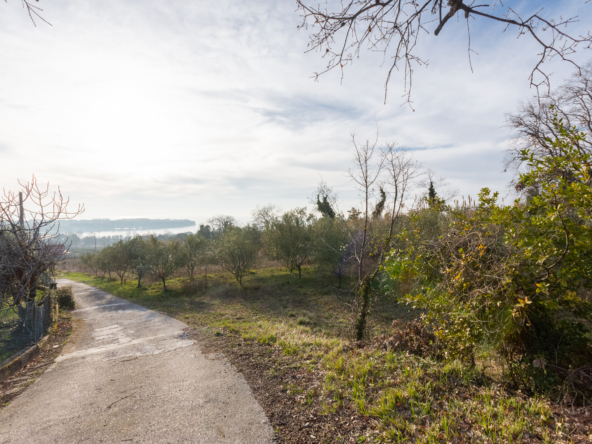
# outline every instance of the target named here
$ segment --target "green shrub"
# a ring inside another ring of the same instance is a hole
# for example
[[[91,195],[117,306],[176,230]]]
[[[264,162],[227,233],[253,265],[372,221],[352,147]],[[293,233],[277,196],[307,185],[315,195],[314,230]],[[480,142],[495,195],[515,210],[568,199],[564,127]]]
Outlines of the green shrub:
[[[58,289],[54,291],[55,296],[54,296],[60,308],[71,309],[75,309],[75,302],[73,294],[72,286],[68,286],[64,287]]]
[[[582,295],[592,288],[592,228],[590,220],[592,201],[591,156],[576,148],[584,136],[573,129],[565,129],[559,119],[555,121],[558,140],[550,141],[558,155],[538,158],[528,151],[523,151],[523,160],[529,165],[529,171],[521,175],[519,185],[537,190],[536,194],[524,202],[516,201],[511,207],[497,204],[498,195],[485,188],[480,193],[476,208],[453,208],[441,202],[425,211],[447,215],[451,225],[439,236],[426,238],[421,231],[422,213],[412,217],[410,227],[399,238],[404,247],[393,254],[390,260],[389,271],[397,281],[414,283],[406,297],[407,302],[425,311],[424,319],[445,346],[448,356],[464,358],[473,362],[478,353],[493,351],[504,358],[514,380],[541,390],[549,384],[549,380],[592,362],[592,305]]]

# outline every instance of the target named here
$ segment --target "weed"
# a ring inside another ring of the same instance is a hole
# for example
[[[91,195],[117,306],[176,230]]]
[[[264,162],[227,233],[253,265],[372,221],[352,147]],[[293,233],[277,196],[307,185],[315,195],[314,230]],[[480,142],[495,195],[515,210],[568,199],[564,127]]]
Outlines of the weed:
[[[304,317],[299,317],[297,320],[297,324],[300,325],[308,325],[310,324],[310,320],[308,318]]]

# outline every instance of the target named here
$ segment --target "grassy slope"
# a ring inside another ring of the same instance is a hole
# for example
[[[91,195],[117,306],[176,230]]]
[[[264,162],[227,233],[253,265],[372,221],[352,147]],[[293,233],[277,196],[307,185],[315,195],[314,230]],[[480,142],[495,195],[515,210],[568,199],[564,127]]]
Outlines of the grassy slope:
[[[500,442],[577,442],[578,438],[570,432],[562,418],[555,419],[548,401],[507,393],[500,387],[486,381],[478,371],[465,369],[459,362],[445,363],[397,352],[387,352],[370,347],[354,348],[348,345],[352,312],[347,304],[351,303],[351,293],[334,288],[334,281],[307,268],[301,280],[280,269],[262,269],[250,275],[246,281],[246,288],[241,290],[225,274],[212,276],[209,289],[199,288],[193,292],[185,278],[170,280],[168,294],[163,296],[161,284],[156,283],[137,289],[133,281],[120,286],[117,280],[104,280],[77,273],[68,273],[65,277],[84,282],[152,309],[164,312],[194,326],[206,326],[218,334],[224,332],[240,336],[246,341],[254,341],[280,348],[286,356],[297,357],[302,368],[319,375],[320,384],[310,387],[287,384],[285,388],[305,404],[318,403],[326,412],[355,411],[372,425],[358,440],[362,442]],[[371,322],[373,335],[388,331],[392,319],[411,319],[414,313],[387,298],[376,301]]]

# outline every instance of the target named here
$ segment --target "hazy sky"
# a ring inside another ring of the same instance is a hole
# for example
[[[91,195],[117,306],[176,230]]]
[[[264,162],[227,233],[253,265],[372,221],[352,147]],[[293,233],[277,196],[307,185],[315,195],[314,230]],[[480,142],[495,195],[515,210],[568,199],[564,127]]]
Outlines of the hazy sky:
[[[17,179],[28,180],[34,173],[40,181],[57,186],[76,203],[86,204],[85,218],[110,217],[190,218],[201,222],[215,214],[231,214],[246,222],[254,206],[275,203],[285,209],[306,205],[321,177],[340,192],[344,208],[353,205],[356,196],[345,174],[351,163],[351,132],[361,139],[373,138],[378,125],[382,142],[396,141],[465,194],[475,195],[482,186],[505,191],[511,177],[503,172],[503,155],[511,134],[504,126],[504,113],[515,110],[518,102],[534,95],[527,80],[539,49],[527,35],[516,41],[517,32],[483,20],[471,21],[474,74],[469,70],[466,21],[451,20],[439,37],[425,35],[417,50],[431,62],[428,68],[416,68],[413,97],[415,111],[402,105],[403,84],[400,75],[393,78],[387,103],[383,104],[386,71],[378,54],[365,53],[346,73],[341,83],[338,73],[327,74],[316,83],[310,76],[326,64],[317,53],[307,53],[308,32],[296,29],[300,21],[294,0],[206,1],[102,0],[98,2],[40,0],[44,16],[52,25],[32,25],[19,0],[0,2],[0,130],[1,186],[16,189]],[[548,16],[580,14],[580,23],[573,27],[574,33],[592,23],[592,3],[566,0],[545,3]],[[557,85],[571,72],[568,65],[548,64]],[[534,2],[509,2],[522,11]]]

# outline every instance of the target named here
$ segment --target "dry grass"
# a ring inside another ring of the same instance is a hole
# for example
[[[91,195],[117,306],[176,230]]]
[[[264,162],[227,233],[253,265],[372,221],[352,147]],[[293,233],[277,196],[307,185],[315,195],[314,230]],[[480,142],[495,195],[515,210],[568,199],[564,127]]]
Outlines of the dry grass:
[[[260,269],[249,276],[244,290],[239,289],[223,272],[211,275],[209,288],[205,289],[202,281],[192,287],[184,277],[171,280],[169,293],[163,296],[161,286],[154,283],[138,290],[131,282],[121,287],[117,281],[96,279],[82,274],[67,274],[69,278],[86,282],[122,297],[173,316],[192,326],[205,327],[213,334],[238,337],[244,344],[255,343],[268,345],[312,375],[305,384],[286,379],[284,388],[305,406],[317,406],[328,415],[339,413],[360,417],[367,426],[357,437],[357,442],[472,443],[565,443],[590,442],[592,438],[592,410],[569,412],[542,398],[531,398],[507,390],[487,378],[482,370],[465,368],[460,362],[445,362],[395,351],[386,351],[370,346],[360,347],[350,343],[352,319],[352,292],[337,289],[331,277],[307,268],[302,279],[276,268]],[[390,332],[393,319],[413,320],[415,313],[385,295],[376,301],[370,323],[373,336]]]

